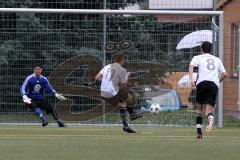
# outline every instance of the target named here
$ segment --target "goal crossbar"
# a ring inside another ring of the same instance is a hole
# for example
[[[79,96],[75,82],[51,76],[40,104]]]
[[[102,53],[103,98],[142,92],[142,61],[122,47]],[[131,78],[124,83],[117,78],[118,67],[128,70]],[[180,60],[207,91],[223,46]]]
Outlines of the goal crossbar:
[[[5,13],[3,12],[10,13],[61,13],[80,14],[156,14],[175,15],[207,15],[218,16],[224,13],[222,12],[224,11],[194,11],[174,10],[116,10],[96,9],[54,9],[34,8],[0,8],[0,13]]]

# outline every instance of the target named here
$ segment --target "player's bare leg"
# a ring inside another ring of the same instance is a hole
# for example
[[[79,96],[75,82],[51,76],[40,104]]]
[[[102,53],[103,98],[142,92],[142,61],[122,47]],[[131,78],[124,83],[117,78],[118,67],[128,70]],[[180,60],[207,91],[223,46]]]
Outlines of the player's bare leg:
[[[120,115],[122,120],[123,126],[123,131],[127,132],[128,133],[137,133],[135,131],[130,128],[128,123],[127,116],[127,107],[125,106],[127,106],[125,102],[121,103],[118,104],[120,108]]]
[[[126,101],[127,106],[127,110],[130,116],[130,120],[132,121],[142,117],[142,114],[137,112],[134,108],[135,106],[135,98],[130,94],[128,94],[128,97]]]
[[[204,108],[203,105],[197,104],[196,118],[196,122],[197,134],[196,138],[198,139],[202,139],[202,121],[203,115],[204,111],[203,113]]]
[[[206,128],[206,132],[211,132],[213,128],[214,124],[214,113],[213,106],[208,104],[206,105],[205,114],[208,118],[208,126]]]

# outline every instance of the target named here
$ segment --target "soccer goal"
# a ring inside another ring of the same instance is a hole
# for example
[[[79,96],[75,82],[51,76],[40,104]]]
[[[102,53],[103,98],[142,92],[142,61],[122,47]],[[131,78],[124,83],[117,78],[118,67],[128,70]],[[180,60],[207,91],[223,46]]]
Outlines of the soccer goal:
[[[17,123],[21,122],[34,123],[38,121],[32,113],[22,104],[22,99],[19,95],[19,89],[25,78],[33,72],[33,66],[40,63],[43,67],[44,73],[56,91],[66,96],[68,100],[61,103],[47,94],[47,99],[52,106],[54,106],[64,121],[77,124],[119,124],[120,120],[117,109],[104,102],[100,97],[99,84],[94,83],[94,77],[104,65],[111,63],[111,59],[114,54],[121,52],[128,54],[128,62],[125,67],[132,73],[128,83],[131,93],[135,95],[135,105],[138,110],[144,112],[144,117],[133,124],[150,125],[189,126],[195,125],[195,93],[191,91],[188,78],[188,66],[192,57],[201,53],[200,46],[189,39],[181,43],[184,37],[197,32],[202,32],[213,45],[213,53],[223,59],[224,51],[223,44],[224,16],[222,11],[180,11],[158,10],[99,10],[77,9],[42,9],[20,8],[0,8],[0,15],[0,91],[0,122]],[[216,111],[218,127],[223,127],[223,90],[221,86]],[[149,107],[156,104],[160,106],[160,111],[156,114],[149,113]],[[195,34],[201,39],[202,34]]]

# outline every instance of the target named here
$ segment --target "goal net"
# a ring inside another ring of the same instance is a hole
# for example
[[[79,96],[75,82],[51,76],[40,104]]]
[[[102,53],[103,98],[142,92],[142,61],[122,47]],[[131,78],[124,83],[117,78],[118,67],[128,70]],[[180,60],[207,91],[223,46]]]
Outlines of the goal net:
[[[128,83],[131,93],[135,95],[136,101],[135,105],[137,109],[144,112],[144,117],[133,123],[138,124],[165,125],[180,125],[187,126],[195,124],[195,93],[191,91],[188,78],[188,67],[190,60],[201,53],[199,46],[190,46],[191,40],[182,45],[178,46],[183,37],[194,32],[206,30],[210,31],[215,55],[222,57],[223,53],[222,43],[223,23],[222,12],[212,11],[167,11],[133,10],[92,10],[70,9],[15,9],[1,8],[0,13],[0,117],[0,122],[38,122],[37,118],[23,105],[19,90],[25,78],[32,73],[35,64],[42,64],[44,73],[56,91],[66,96],[69,100],[61,102],[46,94],[46,98],[66,122],[86,124],[119,124],[120,120],[117,108],[104,102],[100,96],[99,85],[94,83],[94,77],[104,65],[111,63],[111,59],[114,54],[121,52],[128,54],[128,61],[125,68],[132,73]],[[219,104],[215,112],[220,114],[219,124],[221,128],[222,122],[222,91],[220,89]],[[160,112],[154,115],[149,113],[149,107],[157,103],[160,107]]]

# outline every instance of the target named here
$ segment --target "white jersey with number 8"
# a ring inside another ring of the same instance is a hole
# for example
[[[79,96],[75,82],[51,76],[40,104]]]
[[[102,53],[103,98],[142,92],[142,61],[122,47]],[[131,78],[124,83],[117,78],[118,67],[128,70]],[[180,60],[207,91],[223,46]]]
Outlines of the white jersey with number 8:
[[[198,67],[198,75],[197,84],[198,84],[203,81],[210,81],[214,82],[218,87],[219,85],[219,78],[220,74],[226,72],[226,71],[222,62],[219,58],[214,56],[210,54],[201,54],[203,55],[194,56],[194,57],[191,62],[190,65]]]
[[[119,91],[119,84],[122,84],[127,82],[127,70],[119,65],[118,63],[114,63],[106,66],[100,71],[100,73],[103,77],[102,76],[101,89],[101,96],[106,98],[110,98],[116,95]]]

